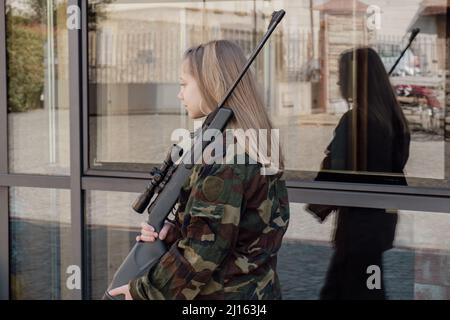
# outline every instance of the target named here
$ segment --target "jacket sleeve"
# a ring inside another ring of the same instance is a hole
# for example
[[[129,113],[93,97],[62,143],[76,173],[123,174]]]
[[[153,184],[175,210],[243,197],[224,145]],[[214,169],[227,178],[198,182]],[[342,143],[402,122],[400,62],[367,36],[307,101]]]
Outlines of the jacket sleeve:
[[[222,263],[237,240],[238,229],[243,191],[243,183],[231,165],[215,165],[213,166],[204,166],[208,169],[206,174],[200,174],[193,187],[186,205],[186,214],[183,220],[182,237],[173,244],[165,255],[151,269],[148,274],[129,283],[132,299],[194,299],[202,289],[211,279],[213,273]]]

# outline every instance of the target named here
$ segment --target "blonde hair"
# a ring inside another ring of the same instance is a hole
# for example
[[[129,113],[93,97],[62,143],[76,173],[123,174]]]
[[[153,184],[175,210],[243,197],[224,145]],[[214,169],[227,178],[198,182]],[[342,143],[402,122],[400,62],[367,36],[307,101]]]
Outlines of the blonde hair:
[[[184,58],[188,65],[190,74],[194,77],[200,90],[203,102],[201,108],[205,115],[215,110],[227,91],[238,77],[247,61],[243,51],[236,43],[226,40],[215,40],[189,49],[184,53]],[[266,129],[268,140],[259,147],[267,146],[268,150],[259,150],[256,136],[252,134],[249,137],[249,146],[242,146],[249,154],[257,154],[263,165],[270,163],[278,168],[278,173],[285,167],[278,136],[273,136],[271,131],[273,127],[263,103],[253,72],[249,69],[224,105],[234,111],[234,118],[228,123],[228,128],[247,130],[252,129]],[[274,164],[271,159],[267,159],[268,151],[273,149],[277,151],[279,156],[278,163]],[[242,141],[238,138],[238,144]]]

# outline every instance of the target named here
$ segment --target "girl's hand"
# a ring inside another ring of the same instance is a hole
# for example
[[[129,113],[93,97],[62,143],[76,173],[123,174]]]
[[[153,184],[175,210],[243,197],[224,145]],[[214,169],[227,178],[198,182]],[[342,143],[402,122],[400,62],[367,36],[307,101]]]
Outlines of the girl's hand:
[[[142,223],[141,224],[141,235],[140,235],[136,237],[136,241],[150,242],[154,242],[158,236],[158,234],[155,230],[154,227],[144,222]],[[168,232],[173,226],[170,222],[166,222],[165,223],[159,234],[159,238],[160,240],[164,240],[167,236]]]
[[[114,296],[121,295],[125,295],[125,300],[133,300],[133,299],[130,293],[129,286],[127,283],[126,285],[120,286],[122,287],[115,288],[109,291],[109,294],[114,297]]]

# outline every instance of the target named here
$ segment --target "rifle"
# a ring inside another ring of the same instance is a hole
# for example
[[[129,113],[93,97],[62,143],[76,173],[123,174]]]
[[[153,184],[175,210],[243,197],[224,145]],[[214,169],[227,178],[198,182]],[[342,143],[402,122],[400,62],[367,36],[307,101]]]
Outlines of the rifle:
[[[389,77],[395,69],[398,64],[402,58],[403,56],[411,45],[414,40],[420,31],[420,28],[414,28],[411,32],[411,34],[407,45],[401,53],[388,73]]]
[[[136,200],[132,206],[136,212],[142,213],[149,204],[148,211],[149,217],[147,223],[153,226],[158,233],[162,228],[167,217],[175,206],[183,184],[191,175],[194,165],[199,159],[203,151],[214,139],[207,141],[202,141],[202,133],[209,129],[214,129],[222,132],[233,115],[232,110],[223,106],[226,102],[276,27],[285,15],[285,10],[274,11],[267,31],[259,44],[254,50],[240,74],[233,84],[228,90],[216,109],[208,115],[201,128],[194,137],[193,146],[186,152],[177,145],[173,145],[168,152],[166,158],[160,168],[154,168],[151,173],[151,178],[150,182],[144,191]],[[137,242],[116,272],[110,284],[103,297],[104,300],[120,300],[108,294],[110,290],[128,284],[132,280],[145,275],[158,260],[168,251],[162,240],[157,239],[153,242]]]

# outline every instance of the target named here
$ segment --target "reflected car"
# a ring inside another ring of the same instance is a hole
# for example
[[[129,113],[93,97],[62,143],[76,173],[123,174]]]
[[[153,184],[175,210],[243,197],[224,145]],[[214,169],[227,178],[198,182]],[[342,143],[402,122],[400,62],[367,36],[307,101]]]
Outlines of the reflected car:
[[[434,89],[426,86],[408,84],[406,85],[398,85],[394,86],[397,98],[407,118],[412,129],[416,129],[437,134],[441,132],[443,127],[444,111],[441,103],[440,102]]]

